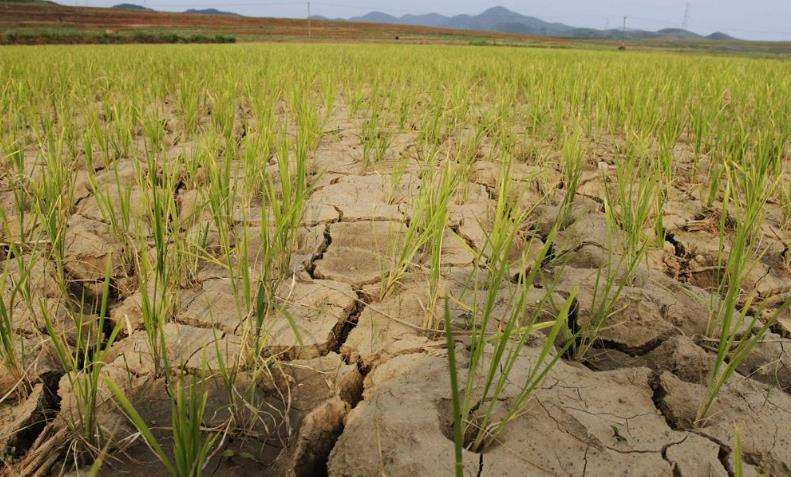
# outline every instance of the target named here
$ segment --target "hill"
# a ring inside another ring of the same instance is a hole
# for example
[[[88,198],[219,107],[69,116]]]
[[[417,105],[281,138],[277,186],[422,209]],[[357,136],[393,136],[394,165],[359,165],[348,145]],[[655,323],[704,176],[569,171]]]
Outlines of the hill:
[[[716,40],[735,40],[735,38],[731,36],[724,33],[718,31],[706,36],[707,39]]]
[[[127,3],[123,3],[112,6],[111,8],[116,9],[126,10],[139,11],[154,11],[154,10],[146,7],[135,4]]]
[[[233,16],[239,16],[241,15],[231,12],[223,11],[213,8],[209,8],[205,9],[188,9],[183,12],[189,14],[216,15]]]
[[[435,13],[420,15],[414,15],[408,14],[400,17],[396,17],[382,12],[375,11],[359,17],[353,17],[348,20],[356,22],[417,25],[468,30],[479,30],[549,36],[560,36],[564,33],[575,28],[563,24],[546,22],[534,17],[525,16],[503,7],[494,7],[474,16],[464,14],[450,17]]]

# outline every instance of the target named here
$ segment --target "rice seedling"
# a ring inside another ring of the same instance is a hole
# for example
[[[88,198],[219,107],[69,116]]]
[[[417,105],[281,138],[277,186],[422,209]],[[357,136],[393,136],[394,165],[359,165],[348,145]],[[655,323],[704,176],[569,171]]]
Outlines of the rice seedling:
[[[580,138],[578,132],[565,137],[562,152],[562,170],[564,178],[564,187],[566,190],[564,197],[559,209],[560,213],[557,221],[561,224],[566,224],[569,218],[581,177],[583,152],[579,142]]]
[[[588,310],[590,318],[573,337],[569,332],[565,338],[576,341],[571,350],[574,359],[581,360],[593,347],[601,331],[617,311],[624,289],[630,285],[640,265],[653,241],[649,234],[652,215],[660,208],[658,189],[659,185],[656,169],[639,155],[631,155],[616,165],[614,190],[604,197],[605,214],[608,228],[607,261],[605,266],[597,270],[593,284],[591,301]]]
[[[389,268],[383,281],[381,295],[385,296],[392,292],[396,285],[403,279],[410,267],[414,265],[413,260],[427,245],[430,249],[430,284],[429,289],[430,303],[436,303],[441,262],[442,238],[446,229],[448,213],[448,202],[454,194],[459,178],[448,165],[438,167],[430,162],[422,174],[420,188],[413,203],[412,216],[408,225],[406,235],[400,248],[394,251],[394,264]],[[427,316],[426,321],[433,320]]]
[[[64,139],[61,135],[57,137],[50,136],[47,146],[45,169],[41,177],[41,182],[37,184],[35,193],[37,214],[49,241],[49,252],[55,264],[59,282],[65,286],[64,265],[66,224],[72,205],[74,181],[74,168],[64,160]]]
[[[153,242],[153,251],[149,251],[147,234],[141,230],[137,230],[134,262],[138,275],[141,298],[141,320],[146,333],[155,371],[158,375],[168,377],[170,373],[170,364],[167,353],[167,345],[165,341],[164,327],[172,315],[176,302],[175,290],[178,284],[178,255],[171,252],[171,238],[175,229],[170,227],[170,217],[175,216],[176,210],[173,195],[175,176],[164,171],[163,184],[156,173],[156,165],[153,156],[149,156],[148,165],[147,204],[147,214]]]
[[[363,168],[367,168],[371,164],[381,162],[390,145],[392,135],[384,123],[385,119],[382,116],[381,108],[382,108],[381,100],[374,99],[370,106],[369,116],[363,121],[362,126],[363,160]]]
[[[755,291],[743,297],[743,281],[753,263],[760,255],[760,247],[756,237],[756,230],[760,225],[764,205],[773,192],[778,179],[770,179],[770,173],[774,172],[773,164],[779,160],[779,151],[770,144],[759,149],[755,157],[744,165],[732,164],[728,175],[729,185],[726,189],[720,221],[720,251],[724,249],[724,224],[732,206],[741,206],[741,215],[730,243],[730,250],[726,258],[718,295],[723,297],[710,305],[709,336],[717,330],[717,353],[708,376],[706,393],[699,406],[695,421],[697,425],[703,423],[721,391],[739,367],[774,324],[777,318],[791,303],[788,299],[767,319],[762,324],[756,315],[750,318],[748,314],[755,296]],[[731,194],[740,196],[732,200]]]
[[[194,378],[182,378],[174,384],[171,418],[172,452],[169,457],[148,425],[121,388],[111,380],[106,381],[119,408],[124,412],[140,434],[147,445],[163,465],[168,473],[175,477],[198,477],[204,475],[204,470],[219,443],[218,434],[205,431],[203,425],[207,401],[207,392],[201,389],[201,384]]]
[[[494,310],[503,286],[508,280],[510,261],[507,256],[517,227],[501,227],[490,236],[490,253],[488,261],[488,271],[482,303],[472,303],[472,327],[469,345],[469,362],[466,369],[466,381],[462,386],[458,382],[458,372],[455,351],[450,351],[454,347],[453,328],[446,304],[445,327],[449,349],[449,362],[454,408],[454,429],[458,472],[461,446],[479,452],[496,439],[507,425],[522,414],[542,382],[566,349],[555,352],[555,341],[566,326],[570,309],[576,295],[572,292],[553,320],[545,322],[543,314],[550,293],[545,294],[539,303],[529,303],[535,308],[528,310],[529,297],[536,277],[552,243],[552,236],[529,268],[525,262],[523,269],[530,270],[508,294],[509,308],[505,317],[501,318],[497,333],[490,333],[490,325],[497,318]],[[516,384],[518,390],[508,403],[504,413],[495,415],[495,408],[510,381],[511,373],[522,354],[532,333],[543,329],[549,331],[534,361],[530,363],[529,370],[522,380]],[[569,342],[561,348],[569,347]]]
[[[28,261],[18,253],[18,249],[13,248],[16,252],[13,259],[8,259],[2,262],[2,270],[0,274],[0,283],[5,287],[0,294],[0,354],[5,372],[10,373],[12,379],[21,384],[19,388],[20,394],[24,395],[26,387],[24,381],[26,376],[25,367],[25,350],[23,340],[15,334],[15,316],[17,308],[27,306],[32,302],[29,280],[31,268],[37,258],[33,257]],[[17,265],[18,275],[12,278],[10,268],[13,262]]]
[[[122,327],[120,322],[115,325],[106,337],[104,333],[110,293],[110,265],[108,261],[98,312],[98,319],[94,322],[92,316],[83,314],[82,311],[72,314],[74,332],[73,345],[63,331],[58,330],[53,322],[53,318],[44,306],[40,307],[48,335],[52,343],[54,352],[68,380],[75,402],[74,415],[63,415],[73,434],[72,438],[75,443],[73,450],[78,456],[85,451],[97,456],[108,443],[106,433],[97,418],[97,408],[100,403],[100,388],[103,377],[102,370],[106,364],[105,357],[117,338]]]

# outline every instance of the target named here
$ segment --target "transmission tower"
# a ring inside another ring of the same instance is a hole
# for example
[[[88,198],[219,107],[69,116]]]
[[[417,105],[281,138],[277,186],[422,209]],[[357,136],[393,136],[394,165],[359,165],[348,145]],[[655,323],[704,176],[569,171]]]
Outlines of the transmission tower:
[[[688,2],[687,2],[685,8],[684,17],[682,27],[684,29],[688,29],[688,24],[690,7],[690,3]]]
[[[308,38],[310,39],[312,35],[312,29],[311,20],[312,20],[311,16],[310,5],[310,1],[307,1],[307,16],[308,34]]]
[[[624,46],[626,38],[627,24],[627,16],[623,16],[622,36],[622,46]]]

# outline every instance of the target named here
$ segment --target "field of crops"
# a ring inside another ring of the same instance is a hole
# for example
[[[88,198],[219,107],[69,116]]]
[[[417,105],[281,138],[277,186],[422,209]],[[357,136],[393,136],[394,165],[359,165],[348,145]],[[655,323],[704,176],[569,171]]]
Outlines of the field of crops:
[[[250,44],[238,45],[3,47],[0,56],[0,475],[163,475],[424,476],[447,475],[788,475],[791,464],[791,61],[647,53],[446,46]]]

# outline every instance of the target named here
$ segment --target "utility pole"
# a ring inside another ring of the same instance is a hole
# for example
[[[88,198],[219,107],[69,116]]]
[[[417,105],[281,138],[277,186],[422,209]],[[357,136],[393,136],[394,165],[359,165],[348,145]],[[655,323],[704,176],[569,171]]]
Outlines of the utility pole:
[[[684,30],[688,29],[689,12],[690,8],[690,4],[691,3],[687,2],[685,8],[684,17],[682,27]]]
[[[310,39],[312,35],[311,28],[311,20],[310,5],[310,1],[307,1],[307,14],[308,34],[308,39]]]
[[[627,21],[627,16],[623,16],[622,38],[622,47],[625,48]]]

